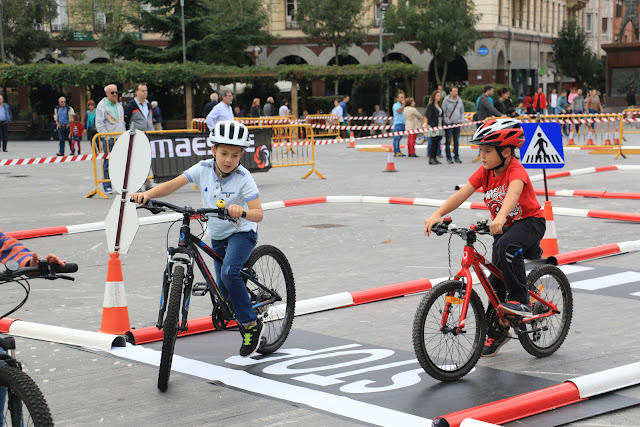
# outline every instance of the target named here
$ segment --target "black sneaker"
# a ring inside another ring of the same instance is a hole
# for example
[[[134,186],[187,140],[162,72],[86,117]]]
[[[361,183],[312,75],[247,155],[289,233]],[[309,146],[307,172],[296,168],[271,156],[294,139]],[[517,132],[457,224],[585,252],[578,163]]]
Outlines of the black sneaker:
[[[518,316],[527,317],[533,317],[532,310],[530,304],[526,304],[515,301],[508,301],[510,302],[502,303],[498,306],[498,310],[503,313],[510,314]]]
[[[262,323],[259,319],[257,323],[258,324],[250,326],[241,328],[243,340],[239,353],[243,357],[248,357],[256,353],[259,347],[261,340],[263,332],[263,327]]]
[[[462,161],[458,158],[456,158],[454,159],[455,163],[462,163]]]
[[[496,355],[501,347],[510,340],[511,336],[507,333],[499,338],[493,338],[487,337],[484,344],[481,356],[484,357],[492,357]]]

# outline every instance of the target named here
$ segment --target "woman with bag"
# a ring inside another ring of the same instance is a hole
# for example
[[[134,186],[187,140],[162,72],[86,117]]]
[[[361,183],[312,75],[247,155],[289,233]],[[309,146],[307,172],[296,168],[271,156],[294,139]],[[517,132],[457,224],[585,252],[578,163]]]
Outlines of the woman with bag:
[[[423,116],[415,107],[416,104],[414,98],[410,97],[406,99],[406,106],[404,112],[406,122],[405,129],[407,131],[421,128],[423,121]],[[417,157],[415,150],[415,143],[417,136],[416,132],[408,135],[408,145],[407,145],[409,157]]]
[[[442,95],[440,91],[436,90],[432,92],[426,111],[425,115],[427,119],[429,127],[443,127],[443,112],[441,107]],[[429,164],[441,164],[441,162],[437,160],[437,153],[443,133],[442,129],[437,130],[433,130],[429,132]]]

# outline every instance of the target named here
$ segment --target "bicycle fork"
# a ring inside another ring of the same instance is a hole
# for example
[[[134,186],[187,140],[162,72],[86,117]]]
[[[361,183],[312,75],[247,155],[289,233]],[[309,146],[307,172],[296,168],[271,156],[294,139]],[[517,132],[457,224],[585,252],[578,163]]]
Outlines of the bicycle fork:
[[[187,320],[194,277],[193,270],[193,259],[188,260],[181,260],[180,264],[184,265],[186,272],[182,285],[181,312],[182,316],[178,326],[180,333],[188,330]],[[156,327],[159,329],[163,329],[164,319],[169,298],[172,279],[173,268],[177,261],[170,259],[166,266],[163,278],[163,283],[160,301],[160,305]]]

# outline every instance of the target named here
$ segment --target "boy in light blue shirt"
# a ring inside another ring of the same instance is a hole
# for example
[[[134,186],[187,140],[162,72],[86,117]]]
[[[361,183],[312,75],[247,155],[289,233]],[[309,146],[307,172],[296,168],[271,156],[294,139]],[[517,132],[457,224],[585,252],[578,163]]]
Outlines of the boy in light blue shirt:
[[[259,198],[259,191],[249,171],[239,164],[245,148],[251,145],[248,139],[249,131],[245,125],[231,120],[216,123],[211,135],[213,159],[203,161],[193,166],[179,176],[142,193],[134,193],[130,199],[141,204],[146,204],[147,200],[167,196],[189,183],[196,184],[200,190],[204,207],[215,208],[217,200],[224,200],[228,209],[228,215],[238,221],[234,223],[211,216],[206,225],[205,232],[212,240],[211,249],[223,258],[222,265],[216,261],[214,267],[222,295],[231,299],[237,320],[241,327],[243,342],[240,349],[240,356],[249,357],[256,352],[259,346],[263,330],[262,322],[258,320],[240,272],[255,247],[257,240],[257,223],[263,219],[263,212]]]

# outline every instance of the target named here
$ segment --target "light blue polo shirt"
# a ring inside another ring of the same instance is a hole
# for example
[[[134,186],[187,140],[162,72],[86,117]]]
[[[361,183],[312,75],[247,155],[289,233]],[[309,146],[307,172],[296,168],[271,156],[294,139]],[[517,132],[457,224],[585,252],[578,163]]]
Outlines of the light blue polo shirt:
[[[393,116],[394,120],[393,123],[394,125],[401,124],[405,124],[405,120],[404,109],[401,113],[397,111],[398,109],[402,108],[402,104],[399,102],[395,102],[392,107],[393,111]]]
[[[235,172],[226,178],[220,179],[216,174],[214,168],[214,159],[201,161],[183,173],[190,183],[198,184],[202,197],[204,208],[216,208],[216,202],[221,199],[225,200],[226,206],[237,204],[247,210],[249,202],[259,197],[259,190],[249,171],[240,164]],[[249,221],[243,218],[239,218],[237,224],[211,216],[205,226],[205,233],[215,240],[222,240],[237,232],[257,231],[257,223]]]

